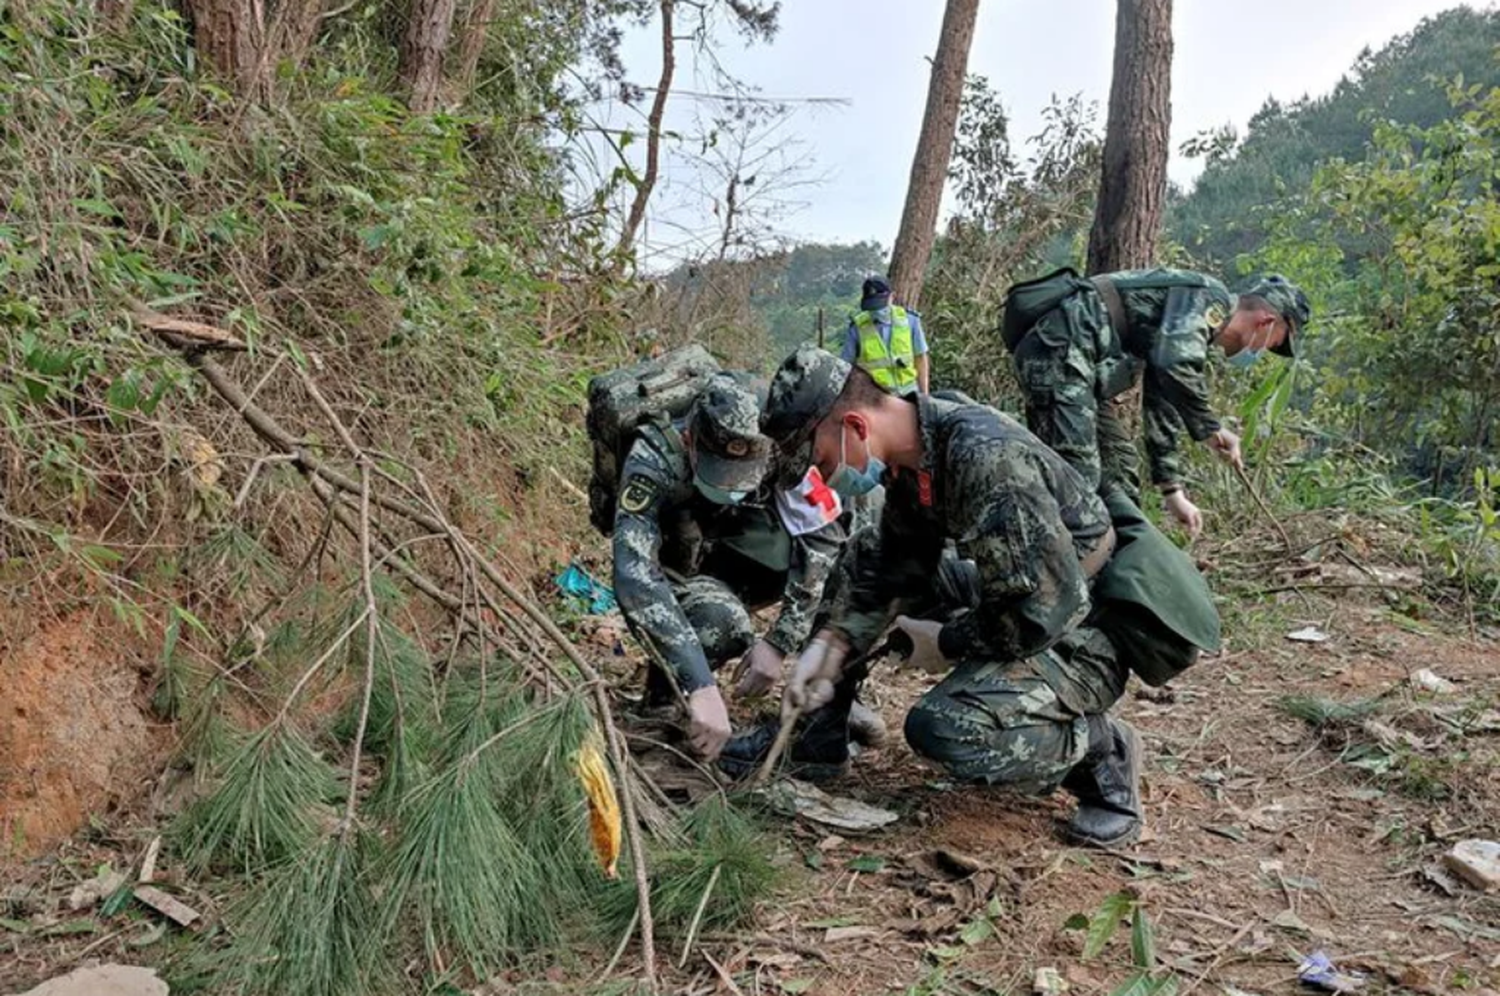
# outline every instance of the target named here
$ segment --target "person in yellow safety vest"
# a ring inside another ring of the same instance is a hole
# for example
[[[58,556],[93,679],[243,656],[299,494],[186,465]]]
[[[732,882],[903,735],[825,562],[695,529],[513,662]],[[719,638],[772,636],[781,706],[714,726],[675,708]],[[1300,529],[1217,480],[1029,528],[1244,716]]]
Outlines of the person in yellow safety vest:
[[[890,284],[882,277],[872,277],[864,281],[859,312],[852,317],[846,333],[842,354],[844,360],[867,371],[879,386],[896,395],[929,394],[929,365],[928,348],[918,312],[892,305]]]

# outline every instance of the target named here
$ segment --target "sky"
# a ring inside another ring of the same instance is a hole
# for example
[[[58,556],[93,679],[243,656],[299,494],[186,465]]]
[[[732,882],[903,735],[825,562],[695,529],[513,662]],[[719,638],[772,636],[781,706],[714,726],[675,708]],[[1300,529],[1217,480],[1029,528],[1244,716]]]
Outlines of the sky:
[[[798,185],[779,196],[765,184],[756,196],[783,202],[775,226],[779,234],[797,240],[849,242],[872,239],[889,248],[897,230],[926,98],[929,68],[943,16],[944,0],[783,0],[779,31],[773,42],[748,45],[731,31],[722,30],[717,58],[725,68],[766,97],[792,99],[835,98],[840,104],[800,103],[778,133],[801,166]],[[1170,179],[1189,186],[1200,165],[1176,153],[1183,140],[1228,123],[1240,130],[1270,96],[1285,102],[1331,90],[1365,46],[1377,48],[1424,18],[1459,4],[1449,0],[1175,0]],[[987,76],[1008,110],[1013,144],[1041,129],[1041,111],[1055,94],[1097,101],[1102,131],[1110,81],[1116,0],[981,0],[968,71]],[[688,164],[701,148],[702,120],[713,104],[676,94],[668,104],[667,126],[683,136],[669,144],[643,243],[649,265],[662,266],[712,244],[716,186]],[[659,28],[654,24],[627,34],[622,54],[631,82],[653,85],[660,68]],[[695,72],[688,43],[679,43],[678,88],[709,91],[713,83],[700,68]],[[595,114],[612,127],[640,121],[640,114],[616,102],[604,102]],[[639,161],[643,142],[626,150]],[[775,164],[765,163],[761,175],[775,173]]]

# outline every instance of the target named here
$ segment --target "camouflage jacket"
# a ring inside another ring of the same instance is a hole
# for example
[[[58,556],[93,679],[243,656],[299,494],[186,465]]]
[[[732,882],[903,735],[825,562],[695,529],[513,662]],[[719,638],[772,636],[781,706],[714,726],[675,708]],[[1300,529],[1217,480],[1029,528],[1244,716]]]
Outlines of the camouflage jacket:
[[[1144,362],[1143,417],[1152,484],[1176,483],[1180,480],[1179,439],[1183,432],[1200,442],[1221,428],[1211,406],[1205,374],[1209,344],[1235,306],[1235,298],[1220,281],[1205,275],[1162,269],[1111,274],[1120,291],[1129,328],[1115,331],[1126,353]],[[1181,281],[1199,286],[1151,286],[1152,280]]]
[[[706,557],[718,547],[726,547],[786,576],[777,620],[763,638],[785,653],[796,651],[807,637],[814,613],[845,536],[837,523],[795,537],[790,535],[776,508],[773,494],[765,487],[738,506],[717,505],[698,494],[685,448],[676,432],[648,427],[634,441],[621,470],[622,491],[617,505],[613,539],[613,574],[616,597],[630,625],[642,639],[650,642],[673,671],[684,694],[715,683],[703,651],[674,594],[667,572],[686,577],[697,574]],[[734,587],[735,578],[720,578]]]
[[[855,653],[868,649],[888,623],[897,603],[929,592],[946,539],[956,542],[958,557],[974,561],[979,574],[980,602],[977,608],[952,618],[941,630],[940,647],[949,659],[1016,660],[1044,650],[1082,622],[1090,608],[1089,587],[1079,562],[1101,545],[1111,523],[1104,504],[1078,473],[1016,421],[987,406],[923,397],[917,403],[923,453],[921,469],[888,476],[877,557],[860,557],[847,610],[832,624],[847,636]]]

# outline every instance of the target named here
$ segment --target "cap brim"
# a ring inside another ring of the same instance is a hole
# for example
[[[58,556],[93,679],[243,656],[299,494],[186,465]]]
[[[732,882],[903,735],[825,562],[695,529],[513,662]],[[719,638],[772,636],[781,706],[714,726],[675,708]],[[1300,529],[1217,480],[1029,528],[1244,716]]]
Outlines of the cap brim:
[[[771,463],[769,453],[740,458],[728,458],[700,450],[696,455],[694,470],[695,478],[701,483],[721,490],[735,492],[753,492],[764,478]]]

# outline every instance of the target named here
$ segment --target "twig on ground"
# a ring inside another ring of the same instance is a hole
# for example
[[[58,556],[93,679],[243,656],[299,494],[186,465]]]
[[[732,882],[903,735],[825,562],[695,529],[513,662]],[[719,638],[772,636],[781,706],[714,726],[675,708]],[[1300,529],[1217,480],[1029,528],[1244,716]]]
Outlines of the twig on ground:
[[[1282,538],[1286,550],[1290,552],[1293,548],[1293,544],[1285,529],[1273,513],[1259,492],[1257,488],[1241,464],[1233,464],[1234,468],[1240,480],[1245,488],[1250,494],[1267,520],[1273,525]]]
[[[734,996],[743,996],[743,992],[737,985],[727,971],[705,950],[703,957]]]
[[[722,871],[722,864],[716,864],[697,906],[687,934],[683,949],[678,962],[678,969],[684,968],[686,964],[707,906]]]

